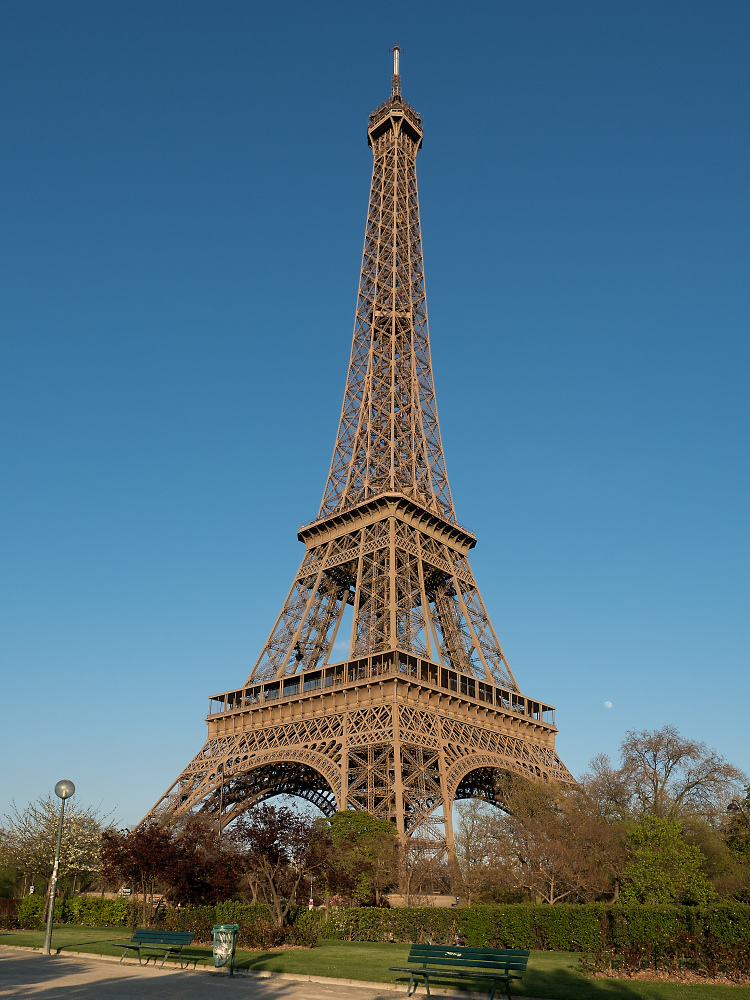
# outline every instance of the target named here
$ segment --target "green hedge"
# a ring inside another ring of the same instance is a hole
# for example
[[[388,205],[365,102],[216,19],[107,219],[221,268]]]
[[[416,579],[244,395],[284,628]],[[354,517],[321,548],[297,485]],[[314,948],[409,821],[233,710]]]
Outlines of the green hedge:
[[[694,907],[598,904],[576,905],[541,905],[511,904],[460,908],[374,908],[331,909],[328,921],[323,911],[309,911],[304,907],[291,907],[284,940],[328,939],[447,943],[460,933],[469,945],[588,952],[631,947],[659,948],[678,937],[711,939],[724,946],[733,946],[750,940],[750,906],[743,904],[718,904],[703,908]],[[229,902],[215,906],[191,907],[165,913],[165,925],[171,929],[192,930],[198,940],[209,940],[212,924],[234,922],[240,924],[240,941],[263,947],[273,942],[269,907]]]
[[[137,922],[133,918],[133,909],[127,900],[82,896],[69,899],[57,899],[55,906],[55,922],[99,926],[132,926]],[[18,926],[27,929],[36,929],[40,926],[44,905],[44,895],[27,895],[21,902],[17,913]]]
[[[334,908],[326,921],[324,910],[309,912],[305,906],[290,907],[286,929],[273,928],[270,907],[231,901],[211,906],[186,906],[179,910],[160,911],[157,921],[167,929],[193,931],[197,942],[209,942],[214,923],[239,923],[239,946],[267,947],[282,943],[311,943],[319,938],[358,941],[449,943],[457,933],[463,935],[469,945],[624,955],[628,949],[640,949],[645,954],[666,954],[677,942],[708,940],[723,948],[745,947],[750,938],[750,905],[737,903],[716,904],[707,907],[598,904],[556,906],[519,904],[449,908]],[[136,926],[141,920],[139,907],[122,899],[109,900],[96,897],[77,897],[56,902],[56,922],[117,926]],[[39,927],[44,900],[40,895],[24,898],[17,914],[21,927]]]
[[[723,944],[732,945],[750,939],[750,906],[743,904],[719,904],[703,908],[691,907],[602,904],[571,905],[543,905],[509,904],[451,909],[434,908],[354,909],[333,911],[329,920],[320,923],[320,937],[335,939],[447,943],[457,934],[463,935],[470,946],[482,946],[591,952],[633,944],[646,944],[669,939],[679,932],[694,936],[710,936]]]

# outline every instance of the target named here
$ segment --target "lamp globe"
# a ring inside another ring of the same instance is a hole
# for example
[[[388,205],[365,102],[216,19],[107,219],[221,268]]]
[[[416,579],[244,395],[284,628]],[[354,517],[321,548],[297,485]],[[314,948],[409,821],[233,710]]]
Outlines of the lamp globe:
[[[64,778],[63,780],[57,782],[54,789],[56,795],[64,800],[73,796],[75,792],[75,786],[73,782]]]

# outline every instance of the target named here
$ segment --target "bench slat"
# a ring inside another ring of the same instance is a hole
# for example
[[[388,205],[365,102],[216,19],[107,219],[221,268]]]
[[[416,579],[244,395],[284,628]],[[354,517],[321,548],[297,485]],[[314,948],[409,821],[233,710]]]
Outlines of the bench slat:
[[[433,957],[425,960],[422,956],[413,957],[409,956],[407,960],[409,963],[422,964],[426,961],[430,965],[485,968],[488,969],[511,969],[525,971],[527,963],[525,960],[511,960],[485,961],[469,959],[461,959]]]
[[[194,933],[184,932],[164,932],[148,930],[136,930],[131,940],[133,942],[173,944],[186,944],[191,943],[194,937]]]
[[[445,959],[471,961],[493,961],[497,962],[508,961],[527,961],[529,956],[522,953],[509,952],[502,954],[496,954],[487,950],[467,954],[456,951],[447,951],[432,953],[422,952],[418,953],[410,952],[410,958],[421,961],[431,961],[437,959]]]
[[[478,947],[458,945],[446,945],[412,944],[410,951],[413,952],[444,953],[448,952],[453,953],[457,951],[468,954],[487,953],[495,955],[521,955],[530,956],[530,951],[522,949],[496,949],[488,946],[482,947]]]

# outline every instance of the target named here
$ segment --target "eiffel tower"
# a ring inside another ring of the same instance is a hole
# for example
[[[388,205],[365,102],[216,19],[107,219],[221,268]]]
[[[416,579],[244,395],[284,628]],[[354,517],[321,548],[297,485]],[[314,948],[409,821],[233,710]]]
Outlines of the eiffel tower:
[[[351,356],[336,444],[318,517],[297,532],[307,551],[264,649],[243,686],[210,698],[207,742],[144,819],[170,824],[193,811],[215,818],[220,831],[247,807],[281,793],[307,798],[326,814],[355,807],[392,820],[400,837],[440,846],[454,857],[451,811],[454,801],[478,796],[494,803],[497,771],[567,783],[573,779],[556,754],[554,708],[521,693],[485,609],[467,557],[477,538],[457,521],[445,467],[431,367],[415,160],[423,138],[421,116],[400,96],[399,47],[395,47],[391,97],[371,114],[367,133],[374,160]]]

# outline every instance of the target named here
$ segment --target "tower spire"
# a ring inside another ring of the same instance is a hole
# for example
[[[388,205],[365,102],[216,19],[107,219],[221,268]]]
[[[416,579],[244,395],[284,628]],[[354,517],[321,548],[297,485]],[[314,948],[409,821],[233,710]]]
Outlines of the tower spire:
[[[393,65],[392,88],[392,96],[400,96],[401,92],[400,87],[399,57],[402,50],[399,45],[395,45],[391,50],[393,54]]]
[[[373,168],[351,357],[337,438],[319,517],[341,512],[384,493],[400,493],[452,522],[456,522],[443,453],[431,363],[415,159],[422,143],[421,116],[400,97],[393,95],[370,115],[367,140],[373,151]],[[394,47],[394,68],[398,69],[399,46]]]

